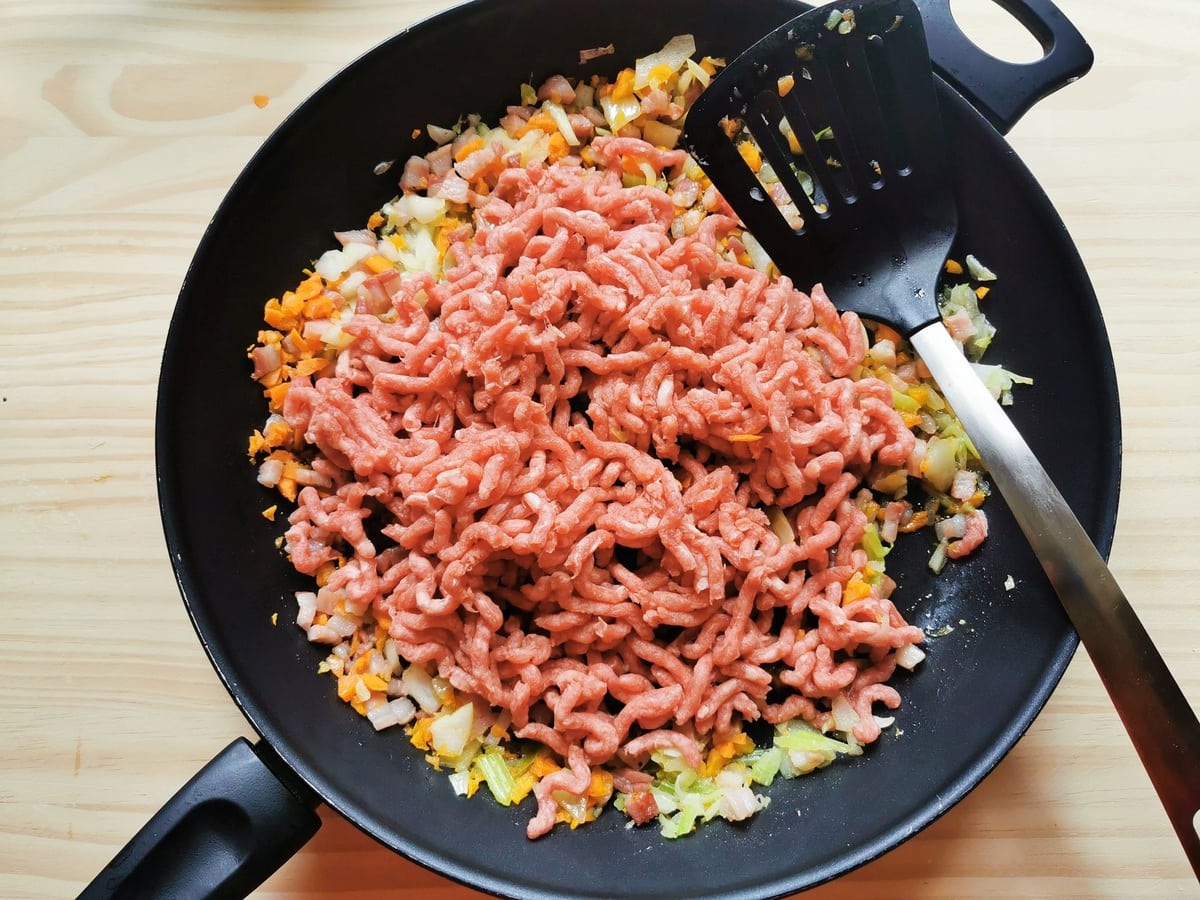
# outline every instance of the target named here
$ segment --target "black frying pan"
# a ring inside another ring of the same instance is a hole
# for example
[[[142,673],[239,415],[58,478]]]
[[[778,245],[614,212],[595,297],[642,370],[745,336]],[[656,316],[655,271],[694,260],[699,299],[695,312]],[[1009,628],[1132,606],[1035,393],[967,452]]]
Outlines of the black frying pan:
[[[900,676],[902,737],[883,739],[863,756],[770,788],[771,806],[746,824],[715,823],[670,843],[652,829],[625,829],[623,817],[608,812],[588,828],[526,841],[529,805],[505,809],[484,798],[461,800],[410,746],[399,728],[380,734],[336,698],[330,680],[315,670],[322,653],[291,625],[294,591],[306,585],[272,544],[285,525],[265,521],[258,512],[270,502],[245,457],[246,436],[265,416],[259,389],[250,379],[244,351],[258,328],[263,301],[294,283],[300,269],[330,245],[332,229],[357,227],[395,191],[395,173],[374,175],[376,164],[430,149],[410,133],[430,122],[451,124],[463,111],[498,118],[520,83],[556,73],[613,72],[683,31],[694,33],[701,53],[731,56],[800,10],[790,1],[724,2],[611,0],[568,14],[557,0],[483,0],[446,12],[389,40],[335,77],[280,127],[245,169],[217,213],[196,254],[172,320],[161,376],[156,432],[160,499],[167,540],[183,597],[212,664],[263,740],[235,742],[164,808],[98,878],[84,895],[243,895],[259,883],[316,831],[315,805],[324,801],[383,844],[449,877],[497,894],[534,897],[769,896],[793,892],[832,878],[885,852],[935,819],[981,780],[1026,730],[1058,681],[1076,646],[1074,633],[1000,498],[990,500],[991,539],[974,558],[933,578],[924,565],[930,548],[917,536],[888,558],[903,613],[929,630],[967,624],[927,643],[929,658],[915,674]],[[1119,479],[1119,413],[1111,355],[1097,302],[1070,238],[1039,187],[1000,136],[1036,100],[1087,70],[1092,54],[1072,27],[1044,0],[1003,1],[1051,50],[1041,63],[1015,67],[986,58],[956,31],[944,0],[925,0],[927,28],[943,79],[941,97],[960,210],[959,253],[974,252],[1002,276],[989,312],[1001,330],[993,358],[1036,379],[1011,412],[1101,550],[1111,546]],[[578,50],[612,42],[617,53],[580,67]]]

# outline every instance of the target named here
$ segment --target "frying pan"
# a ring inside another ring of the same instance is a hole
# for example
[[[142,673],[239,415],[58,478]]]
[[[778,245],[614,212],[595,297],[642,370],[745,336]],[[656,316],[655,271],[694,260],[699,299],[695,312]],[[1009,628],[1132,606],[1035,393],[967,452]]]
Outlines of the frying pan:
[[[316,806],[323,801],[386,846],[453,879],[495,894],[528,897],[776,896],[810,887],[867,862],[919,831],[975,787],[1024,733],[1059,680],[1076,647],[1076,636],[1000,497],[988,502],[991,538],[973,558],[934,577],[926,569],[929,547],[918,537],[902,542],[888,559],[902,613],[930,633],[925,664],[898,679],[900,736],[884,738],[863,756],[767,789],[772,805],[745,824],[712,823],[688,838],[668,842],[653,829],[630,829],[612,812],[580,831],[560,830],[533,843],[524,838],[530,807],[502,808],[487,799],[461,800],[396,729],[380,734],[337,699],[327,676],[316,673],[322,653],[291,626],[295,591],[307,587],[273,544],[286,526],[258,514],[270,501],[245,457],[246,438],[265,415],[259,388],[250,378],[244,350],[259,327],[263,301],[295,282],[300,269],[330,245],[332,229],[357,227],[395,192],[395,173],[375,174],[377,165],[431,149],[411,132],[473,111],[497,119],[521,82],[564,74],[612,73],[682,32],[693,33],[700,53],[730,57],[800,10],[789,0],[697,2],[609,0],[581,14],[564,12],[558,0],[479,0],[441,14],[392,38],[333,78],[282,125],[247,166],[210,223],[182,287],[165,349],[156,418],[160,503],[169,551],[184,602],[215,669],[259,735],[257,745],[236,740],[164,807],[96,879],[83,896],[241,896],[253,889],[317,830]],[[1047,56],[1029,66],[1000,63],[977,50],[954,26],[946,0],[922,2],[935,61],[960,217],[959,253],[973,252],[1002,275],[988,312],[1000,329],[992,360],[1036,379],[1010,412],[1104,554],[1111,545],[1120,479],[1119,411],[1111,353],[1094,291],[1062,221],[1002,136],[1033,102],[1088,70],[1092,53],[1074,29],[1047,0],[1002,1],[1041,41]],[[581,66],[578,50],[610,43],[616,52]]]

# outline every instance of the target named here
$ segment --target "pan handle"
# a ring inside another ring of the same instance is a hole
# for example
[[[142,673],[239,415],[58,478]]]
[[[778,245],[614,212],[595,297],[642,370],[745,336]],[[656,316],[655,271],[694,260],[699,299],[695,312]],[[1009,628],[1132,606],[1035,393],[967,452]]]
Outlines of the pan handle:
[[[81,900],[158,897],[185,898],[244,898],[307,842],[322,824],[315,811],[318,799],[263,742],[254,746],[240,737],[214,758],[159,810],[80,895]]]
[[[1013,63],[998,59],[979,48],[959,27],[950,8],[950,0],[915,0],[922,15],[931,56],[937,73],[961,94],[1002,134],[1008,133],[1022,115],[1038,101],[1087,73],[1093,64],[1093,52],[1080,33],[1051,0],[993,0],[1015,18],[1040,42],[1044,54],[1041,59],[1028,63]]]

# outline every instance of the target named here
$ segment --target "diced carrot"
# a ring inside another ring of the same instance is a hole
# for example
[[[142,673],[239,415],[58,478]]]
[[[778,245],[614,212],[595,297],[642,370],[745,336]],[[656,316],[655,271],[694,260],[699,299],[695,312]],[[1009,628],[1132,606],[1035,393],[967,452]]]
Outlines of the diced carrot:
[[[414,140],[420,137],[421,133],[422,133],[420,128],[414,128],[409,136]]]
[[[364,265],[374,273],[379,274],[393,268],[393,263],[386,257],[376,254],[369,257],[364,260]]]
[[[463,161],[473,153],[483,148],[484,142],[483,137],[477,136],[460,147],[455,156],[455,160],[459,162]]]
[[[739,143],[737,147],[739,153],[752,171],[757,173],[761,170],[763,163],[761,155],[759,151],[751,141],[747,140]]]
[[[611,794],[613,790],[613,779],[611,774],[604,770],[594,770],[591,779],[587,793],[589,799],[600,801],[607,799]]]
[[[333,301],[326,294],[321,294],[307,301],[304,307],[303,315],[306,320],[323,319],[332,316],[334,309]]]
[[[429,750],[431,746],[431,726],[433,721],[432,717],[422,717],[415,722],[409,739],[413,746],[420,750]]]
[[[793,89],[795,82],[795,77],[791,74],[781,77],[777,81],[777,89],[780,97],[784,97]]]
[[[483,782],[483,775],[477,770],[473,768],[468,772],[468,780],[466,790],[466,796],[469,798],[473,796]]]
[[[327,584],[329,579],[337,567],[335,561],[327,561],[319,567],[314,575],[314,579],[318,587],[323,587]]]
[[[351,670],[357,674],[364,674],[369,667],[371,659],[369,653],[355,659]]]
[[[277,413],[282,411],[283,403],[285,396],[290,385],[287,381],[268,388],[264,390],[264,394],[268,400],[270,410]]]
[[[524,800],[532,790],[538,779],[528,770],[516,778],[516,784],[510,795],[510,801],[514,804],[518,804]]]
[[[532,763],[529,770],[535,777],[540,778],[559,770],[561,767],[554,762],[547,754],[538,754]]]
[[[378,211],[372,213],[367,222],[368,228],[373,229],[379,228],[387,219]]]
[[[280,494],[290,501],[295,501],[298,491],[298,486],[294,479],[290,478],[281,478],[276,487]]]
[[[534,130],[539,130],[547,134],[553,134],[558,130],[557,125],[553,118],[547,113],[539,112],[531,117],[517,132],[518,137],[523,136],[527,133]]]
[[[269,98],[267,95],[259,94],[255,94],[252,98],[254,104],[257,108],[262,109],[266,107],[269,102]]]
[[[267,445],[273,448],[278,447],[289,440],[293,433],[291,426],[285,421],[274,420],[270,424],[266,430],[264,437]]]
[[[284,293],[280,301],[280,307],[286,315],[294,317],[299,315],[302,311],[305,300],[292,290]]]
[[[362,683],[369,689],[378,692],[385,692],[388,686],[387,682],[378,675],[372,674],[364,674],[362,677]]]
[[[262,511],[263,517],[269,521],[274,521],[278,507],[275,505],[271,505]]]
[[[990,291],[989,287],[985,285],[981,285],[975,289],[975,293],[978,299],[984,299]]]
[[[320,276],[316,275],[312,275],[298,285],[294,293],[297,301],[301,304],[311,299],[320,295],[324,292],[324,283]]]
[[[295,376],[304,377],[314,374],[320,371],[330,365],[331,361],[322,357],[312,357],[314,358],[302,359],[296,365],[294,371]]]
[[[727,742],[732,748],[732,752],[731,757],[744,755],[755,750],[755,743],[746,732],[739,732],[734,737]]]
[[[615,101],[620,101],[632,97],[634,92],[633,88],[635,79],[635,71],[631,68],[626,68],[619,73],[613,87],[612,98]]]
[[[742,433],[734,434],[729,437],[729,441],[732,443],[752,443],[763,439],[764,435],[760,434]]]
[[[439,258],[443,257],[448,250],[450,245],[449,235],[456,227],[452,224],[441,227],[438,231],[435,237],[435,246],[439,254]]]
[[[287,330],[294,327],[297,323],[294,313],[284,312],[279,300],[273,298],[267,302],[264,308],[264,321],[273,328],[281,330]]]
[[[848,582],[844,590],[842,602],[843,606],[848,605],[869,596],[870,592],[870,587],[863,579],[861,573],[855,573]]]
[[[699,770],[699,775],[703,778],[711,778],[717,775],[727,761],[718,751],[714,749],[710,752]]]
[[[875,329],[875,337],[876,341],[891,340],[894,346],[898,346],[902,339],[898,332],[883,323],[877,323]]]
[[[550,136],[548,156],[548,161],[552,163],[563,159],[569,154],[568,145],[564,137],[561,132],[557,131]]]
[[[962,274],[963,268],[961,264],[955,260],[948,258],[945,263],[945,270],[948,274],[957,275]]]
[[[354,698],[359,676],[353,675],[343,675],[338,678],[337,694],[343,701],[348,702]]]

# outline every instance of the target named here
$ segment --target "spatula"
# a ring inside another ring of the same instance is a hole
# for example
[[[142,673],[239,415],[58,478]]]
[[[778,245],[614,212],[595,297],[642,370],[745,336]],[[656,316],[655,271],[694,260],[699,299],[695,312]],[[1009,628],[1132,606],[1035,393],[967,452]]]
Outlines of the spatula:
[[[910,340],[960,419],[1044,569],[1094,663],[1132,739],[1196,873],[1200,877],[1200,836],[1196,833],[1200,799],[1200,723],[1098,551],[1035,456],[943,326],[936,301],[939,278],[956,233],[957,216],[932,69],[920,14],[912,0],[853,0],[820,7],[780,27],[742,54],[714,79],[690,110],[681,140],[777,266],[801,287],[821,282],[836,306],[890,325]]]

